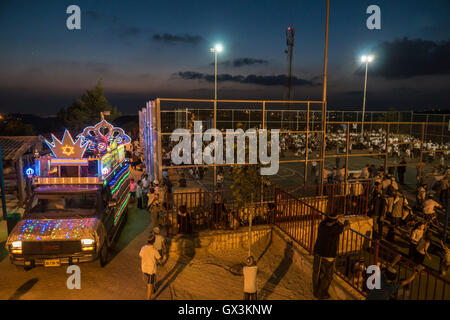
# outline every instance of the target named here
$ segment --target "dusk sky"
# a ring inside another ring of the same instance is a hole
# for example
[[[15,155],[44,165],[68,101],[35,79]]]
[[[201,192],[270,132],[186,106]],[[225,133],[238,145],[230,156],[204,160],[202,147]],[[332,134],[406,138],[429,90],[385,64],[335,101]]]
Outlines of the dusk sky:
[[[229,0],[225,1],[138,1],[64,0],[44,1],[0,0],[0,111],[45,114],[54,114],[61,108],[66,108],[88,88],[92,88],[99,78],[103,79],[106,98],[124,114],[133,114],[149,100],[158,97],[201,98],[213,98],[213,55],[208,49],[219,41],[225,48],[219,57],[219,99],[284,99],[287,90],[283,85],[287,69],[285,29],[290,25],[296,29],[294,52],[294,72],[296,79],[294,98],[298,100],[321,100],[326,0],[266,1]],[[349,107],[359,109],[362,103],[363,77],[360,55],[370,53],[375,54],[375,61],[369,66],[367,110],[396,108],[404,110],[431,108],[449,108],[450,58],[450,0],[411,1],[405,0],[332,0],[330,12],[328,104],[330,108]],[[68,30],[66,26],[66,8],[74,3],[81,8],[81,30]],[[381,9],[381,30],[370,30],[366,28],[367,6],[377,4]]]

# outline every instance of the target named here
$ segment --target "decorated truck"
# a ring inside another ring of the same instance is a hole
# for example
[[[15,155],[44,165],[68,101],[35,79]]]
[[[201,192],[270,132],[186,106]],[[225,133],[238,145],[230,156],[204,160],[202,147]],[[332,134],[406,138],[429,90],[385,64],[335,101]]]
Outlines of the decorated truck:
[[[75,264],[99,259],[102,267],[107,263],[109,252],[119,235],[122,225],[126,220],[128,204],[130,197],[130,163],[125,157],[125,146],[132,141],[121,128],[114,127],[104,119],[97,124],[86,128],[74,140],[68,130],[65,131],[61,141],[52,134],[52,141],[43,139],[51,151],[51,155],[36,157],[34,168],[27,168],[26,172],[32,181],[32,194],[22,218],[13,229],[8,238],[6,245],[12,264],[29,268],[39,265],[48,266],[59,266],[63,264]]]

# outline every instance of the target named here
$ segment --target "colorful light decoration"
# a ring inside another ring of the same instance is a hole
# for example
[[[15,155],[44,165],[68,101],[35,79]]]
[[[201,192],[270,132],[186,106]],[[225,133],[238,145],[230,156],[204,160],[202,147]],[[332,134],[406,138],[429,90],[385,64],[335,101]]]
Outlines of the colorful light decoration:
[[[130,171],[128,171],[121,179],[115,187],[111,190],[111,194],[113,195],[113,198],[115,198],[120,190],[123,184],[130,175]]]
[[[131,194],[129,192],[125,200],[121,205],[120,209],[119,210],[115,216],[114,219],[114,226],[116,225],[126,206],[127,205]]]
[[[83,156],[88,146],[88,142],[83,144],[83,140],[79,138],[74,142],[74,141],[68,130],[65,130],[64,135],[62,141],[61,141],[52,134],[51,133],[52,139],[52,143],[46,139],[43,140],[48,146],[51,150],[55,158],[70,158],[79,159],[83,158]]]
[[[103,120],[93,126],[87,126],[79,136],[79,137],[83,137],[84,141],[89,141],[96,145],[96,149],[101,153],[103,153],[107,151],[116,149],[120,145],[125,145],[131,142],[131,138],[126,134],[122,128],[115,127],[111,124],[105,120]],[[105,146],[101,144],[105,144]]]
[[[68,156],[70,156],[74,154],[75,154],[74,147],[69,145],[66,145],[62,147],[62,153]]]
[[[51,159],[50,162],[51,165],[88,165],[88,160],[86,159]]]
[[[98,218],[86,218],[84,219],[51,219],[47,220],[35,219],[29,219],[19,222],[20,235],[17,236],[17,240],[51,240],[64,238],[65,239],[79,239],[91,236],[91,230],[96,225]]]
[[[105,143],[100,143],[97,145],[97,149],[101,152],[103,152],[107,150],[107,144]]]
[[[28,168],[27,168],[25,172],[26,174],[29,178],[34,175],[34,169],[30,167]]]

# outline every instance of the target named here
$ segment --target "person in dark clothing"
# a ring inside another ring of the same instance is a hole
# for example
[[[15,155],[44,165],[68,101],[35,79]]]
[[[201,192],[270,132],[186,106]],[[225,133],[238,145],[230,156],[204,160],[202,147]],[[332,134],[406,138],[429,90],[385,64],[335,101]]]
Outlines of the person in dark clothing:
[[[397,168],[398,178],[401,185],[404,185],[404,177],[406,170],[406,164],[407,164],[405,159],[403,158],[400,164]]]
[[[395,266],[401,259],[401,255],[398,255],[391,264],[382,270],[381,275],[380,284],[379,288],[369,289],[365,300],[391,300],[395,299],[399,289],[408,285],[415,279],[416,275],[423,271],[423,266],[417,266],[413,274],[408,278],[404,280],[396,280],[398,277],[398,273]]]
[[[388,173],[393,176],[395,171],[395,167],[392,166],[388,168]]]
[[[447,203],[449,194],[448,190],[449,188],[449,184],[448,177],[447,175],[442,179],[441,184],[440,197],[440,202],[445,206],[447,206]]]
[[[337,214],[333,213],[320,223],[318,229],[318,234],[314,248],[313,277],[313,293],[316,298],[321,299],[326,299],[330,298],[328,290],[332,282],[340,234],[349,229],[351,225],[347,219],[342,225],[339,221]]]
[[[371,164],[369,168],[370,178],[374,178],[376,176],[377,170],[374,164]]]
[[[188,234],[192,232],[191,223],[191,219],[190,215],[187,211],[187,209],[186,205],[181,205],[178,210],[177,217],[178,233],[183,234]]]

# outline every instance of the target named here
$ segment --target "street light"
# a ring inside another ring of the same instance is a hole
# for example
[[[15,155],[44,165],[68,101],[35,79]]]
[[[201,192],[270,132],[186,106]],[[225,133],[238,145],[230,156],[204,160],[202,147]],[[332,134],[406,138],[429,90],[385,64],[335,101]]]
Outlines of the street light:
[[[214,75],[215,82],[215,98],[213,99],[217,100],[217,54],[223,51],[223,46],[220,44],[216,44],[214,48],[210,48],[210,52],[214,53],[214,64],[215,72],[214,70],[215,76]]]
[[[364,93],[363,100],[363,105],[362,120],[362,124],[361,133],[363,139],[364,120],[365,112],[366,97],[367,79],[368,68],[368,64],[374,60],[374,57],[371,55],[367,56],[363,56],[361,57],[361,61],[366,64],[365,71]]]

